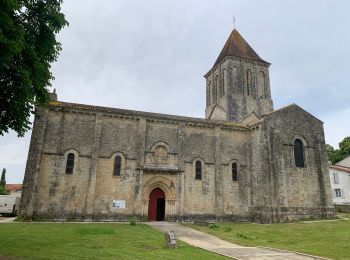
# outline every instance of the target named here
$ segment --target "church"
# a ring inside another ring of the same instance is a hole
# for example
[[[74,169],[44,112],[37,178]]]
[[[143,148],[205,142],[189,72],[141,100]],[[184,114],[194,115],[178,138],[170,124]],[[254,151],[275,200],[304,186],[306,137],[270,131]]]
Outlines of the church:
[[[128,220],[134,216],[141,221],[255,221],[259,223],[279,222],[309,218],[329,217],[334,215],[324,137],[323,122],[293,103],[274,111],[270,90],[269,69],[270,63],[262,59],[243,38],[235,28],[231,33],[213,66],[205,75],[206,85],[206,100],[205,119],[144,112],[59,101],[56,93],[52,93],[52,102],[45,108],[37,107],[32,133],[25,174],[20,214],[26,218],[65,220],[95,220],[99,221]]]

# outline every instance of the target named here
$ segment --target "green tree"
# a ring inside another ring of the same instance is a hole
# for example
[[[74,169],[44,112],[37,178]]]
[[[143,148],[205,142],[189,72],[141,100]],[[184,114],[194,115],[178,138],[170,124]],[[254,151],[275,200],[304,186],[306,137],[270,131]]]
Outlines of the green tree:
[[[341,160],[345,158],[350,155],[350,137],[345,137],[339,144],[339,152],[342,158]]]
[[[54,77],[50,71],[51,67],[50,63],[56,61],[62,45],[56,39],[56,34],[64,27],[68,24],[63,13],[61,13],[61,8],[62,0],[1,0],[0,3],[0,136],[12,129],[17,132],[18,136],[23,136],[26,131],[30,129],[30,115],[34,113],[36,105],[46,106],[49,101],[49,96],[48,87],[51,86],[51,81]]]
[[[5,195],[7,194],[6,187],[6,171],[5,167],[2,171],[0,182],[0,195]]]
[[[329,160],[334,164],[342,160],[348,156],[350,155],[350,137],[345,137],[339,144],[339,149],[335,149],[330,145],[326,144],[326,149]]]

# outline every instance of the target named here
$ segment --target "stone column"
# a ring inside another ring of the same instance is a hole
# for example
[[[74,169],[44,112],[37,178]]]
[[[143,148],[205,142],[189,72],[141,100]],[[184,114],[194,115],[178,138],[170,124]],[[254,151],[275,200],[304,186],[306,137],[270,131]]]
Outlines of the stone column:
[[[278,221],[279,217],[278,212],[278,189],[279,185],[278,180],[279,182],[278,173],[278,159],[276,156],[278,149],[278,144],[282,142],[278,138],[279,131],[273,127],[269,127],[267,131],[268,135],[268,147],[267,149],[269,157],[269,164],[268,171],[266,175],[268,180],[266,187],[269,189],[266,193],[268,204],[270,211],[265,217],[263,221]]]
[[[31,138],[27,161],[23,185],[23,190],[21,198],[20,215],[26,217],[32,217],[35,213],[34,209],[36,201],[37,195],[37,181],[40,169],[40,166],[43,148],[45,140],[46,129],[48,117],[48,111],[43,108],[37,107],[34,122]]]
[[[49,181],[48,185],[49,185],[48,212],[54,215],[63,213],[64,206],[57,207],[57,201],[63,201],[66,195],[65,193],[56,193],[57,189],[60,185],[62,173],[60,170],[63,160],[66,165],[66,162],[64,156],[59,156],[55,156],[53,160],[54,164],[54,169],[49,175]],[[57,152],[62,155],[64,155],[65,150],[64,143],[65,143],[67,123],[65,117],[67,112],[63,111],[60,114],[61,118],[58,124],[59,125],[59,129],[57,133],[59,137],[55,144],[57,148]],[[69,128],[69,122],[68,125]],[[81,206],[84,207],[84,205]],[[52,217],[54,216],[49,216]]]
[[[326,153],[325,144],[325,140],[323,130],[322,132],[316,134],[315,147],[317,148],[313,150],[315,150],[316,165],[317,165],[316,169],[318,176],[319,182],[320,198],[321,206],[328,207],[333,207],[333,197],[332,199],[330,180],[328,170],[328,159]]]
[[[216,127],[214,130],[215,145],[214,152],[214,161],[215,181],[215,197],[216,215],[217,217],[223,215],[222,190],[222,177],[220,172],[221,160],[220,161],[221,155],[221,142],[220,131],[221,131],[220,127]]]
[[[276,189],[276,183],[278,179],[278,177],[277,160],[275,156],[276,154],[276,146],[279,142],[276,142],[276,138],[277,132],[276,134],[276,129],[272,127],[269,127],[268,130],[268,138],[269,136],[268,143],[269,165],[269,169],[268,174],[270,182],[269,183],[269,187],[268,191],[269,201],[270,206],[275,207],[276,205],[276,196],[277,198]]]
[[[142,182],[143,170],[136,170],[134,174],[135,174],[135,185],[133,210],[134,214],[138,215],[139,214],[145,215],[149,212],[148,211],[144,209],[144,207],[142,199]],[[147,132],[147,119],[145,118],[140,118],[139,121],[138,145],[138,150],[137,165],[138,167],[142,167],[144,165],[145,159],[146,144]]]
[[[184,170],[185,172],[184,166],[183,145],[184,145],[183,138],[183,129],[185,126],[185,124],[181,122],[178,127],[177,134],[177,164],[179,169],[178,178],[178,182],[177,193],[179,194],[176,194],[177,202],[176,210],[175,214],[183,216],[184,208],[184,184],[185,186],[184,179]]]
[[[96,178],[98,163],[98,159],[100,150],[101,140],[102,122],[103,114],[99,113],[96,114],[95,124],[95,128],[92,146],[91,150],[90,167],[88,185],[88,187],[86,199],[86,215],[88,218],[92,218],[94,213],[95,196],[96,188]]]
[[[285,207],[289,207],[288,199],[287,180],[287,176],[288,172],[286,170],[288,167],[288,163],[285,162],[285,158],[288,158],[288,154],[290,151],[290,146],[286,145],[283,145],[282,147],[283,151],[282,149],[283,158],[281,158],[281,167],[279,173],[281,179],[280,184],[279,190],[280,190],[279,194],[280,198],[279,205]]]

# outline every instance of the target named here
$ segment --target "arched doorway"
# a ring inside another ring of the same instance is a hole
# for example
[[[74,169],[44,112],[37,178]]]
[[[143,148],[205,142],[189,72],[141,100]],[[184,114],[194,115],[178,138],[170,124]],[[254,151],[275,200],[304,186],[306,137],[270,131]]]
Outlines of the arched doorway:
[[[165,195],[162,189],[158,188],[154,188],[156,189],[153,189],[149,196],[148,216],[148,219],[152,221],[163,221],[165,217]]]

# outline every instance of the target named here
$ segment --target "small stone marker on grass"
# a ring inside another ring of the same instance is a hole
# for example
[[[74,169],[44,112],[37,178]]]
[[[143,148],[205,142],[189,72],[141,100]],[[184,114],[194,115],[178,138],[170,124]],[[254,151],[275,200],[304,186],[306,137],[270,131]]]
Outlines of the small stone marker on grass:
[[[176,237],[174,231],[169,231],[171,232],[168,232],[164,234],[166,242],[168,248],[175,249],[176,249]]]

